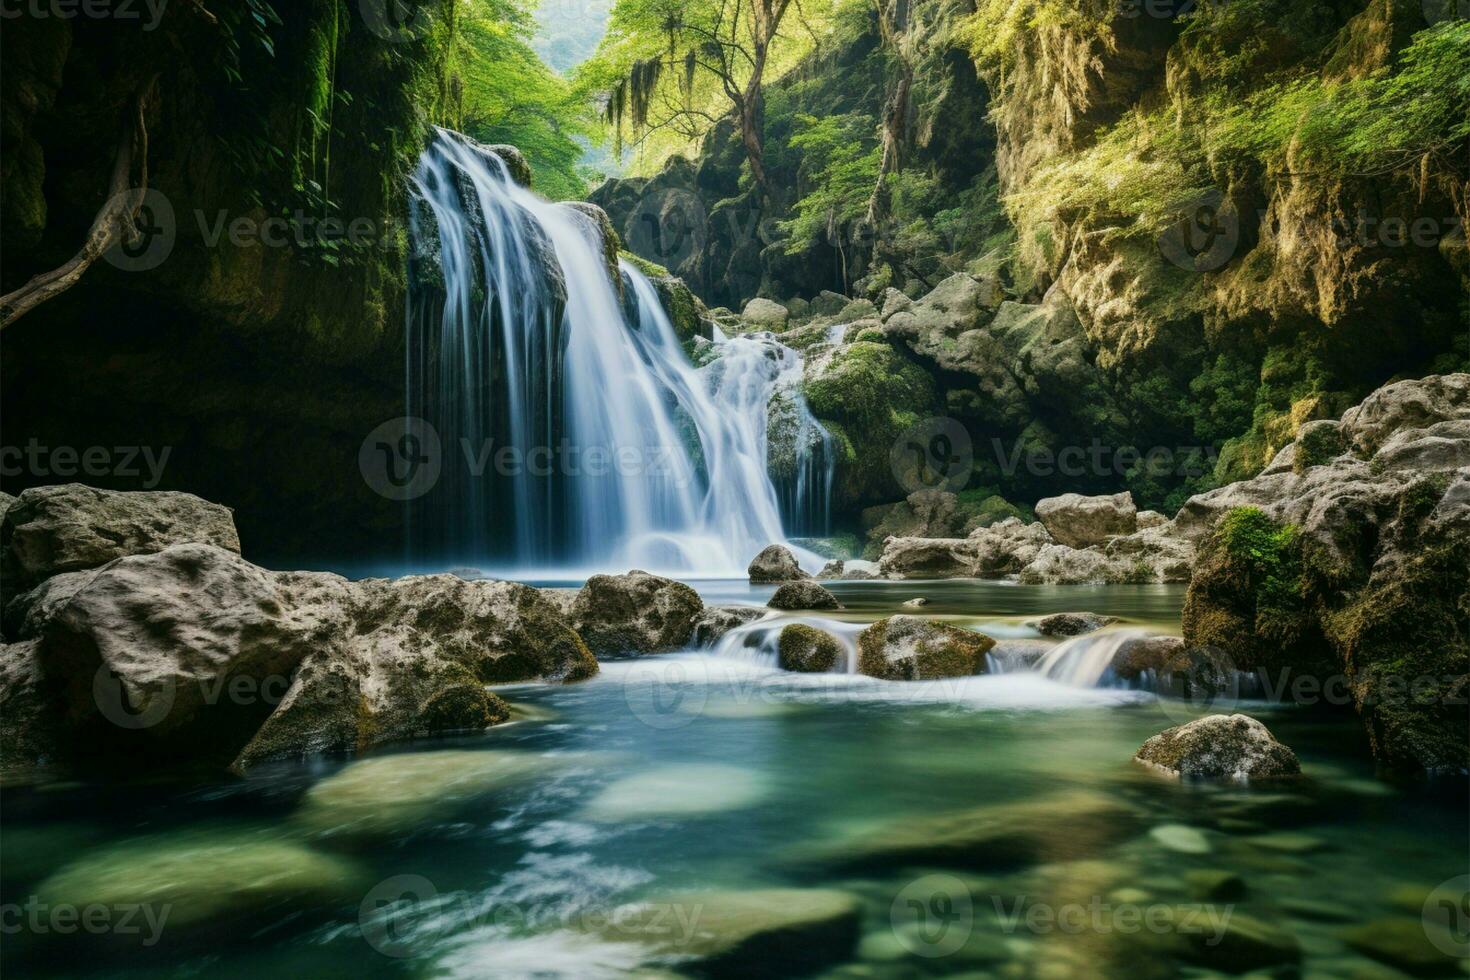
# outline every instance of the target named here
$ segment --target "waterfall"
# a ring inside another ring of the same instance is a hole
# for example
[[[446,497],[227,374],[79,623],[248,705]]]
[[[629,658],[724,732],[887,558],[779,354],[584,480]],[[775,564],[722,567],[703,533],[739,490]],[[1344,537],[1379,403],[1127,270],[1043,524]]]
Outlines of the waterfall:
[[[1036,671],[1046,677],[1076,687],[1101,687],[1109,677],[1114,659],[1128,642],[1149,637],[1149,632],[1139,629],[1121,629],[1074,637],[1059,644],[1047,653],[1037,664]]]
[[[800,397],[801,358],[771,336],[720,338],[715,359],[700,369],[691,364],[649,278],[626,262],[612,270],[595,220],[575,206],[550,203],[517,184],[498,155],[461,135],[441,130],[413,175],[411,298],[408,331],[408,414],[430,422],[442,443],[442,475],[431,491],[411,505],[410,534],[416,562],[445,561],[525,569],[622,570],[632,567],[687,574],[743,576],[749,560],[768,544],[788,539],[783,514],[804,533],[829,526],[832,443]],[[789,447],[790,464],[773,476],[770,457]],[[805,567],[817,568],[819,557],[793,548]],[[771,428],[781,432],[783,443],[772,447]]]

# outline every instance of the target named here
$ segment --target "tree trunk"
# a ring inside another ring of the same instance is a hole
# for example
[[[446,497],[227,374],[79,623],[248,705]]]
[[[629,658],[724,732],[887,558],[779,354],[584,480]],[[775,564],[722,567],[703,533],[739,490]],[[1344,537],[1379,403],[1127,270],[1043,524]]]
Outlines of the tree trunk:
[[[144,201],[148,180],[148,138],[145,116],[156,93],[157,75],[137,96],[133,115],[120,138],[105,202],[95,217],[81,248],[73,258],[57,269],[36,276],[17,290],[0,297],[0,330],[8,327],[29,311],[71,288],[94,263],[116,245],[136,240],[137,234],[135,219]],[[139,171],[138,186],[131,186],[135,162]]]
[[[898,59],[898,75],[884,109],[880,168],[868,206],[867,223],[875,226],[890,214],[891,196],[887,177],[902,170],[903,149],[907,141],[914,74],[913,58],[907,44],[910,13],[910,0],[879,0],[879,21],[883,42]]]

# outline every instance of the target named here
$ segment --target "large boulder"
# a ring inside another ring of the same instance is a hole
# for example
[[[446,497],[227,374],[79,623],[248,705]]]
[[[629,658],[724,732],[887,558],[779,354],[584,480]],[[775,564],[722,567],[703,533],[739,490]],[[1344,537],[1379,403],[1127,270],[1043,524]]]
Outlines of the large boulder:
[[[804,624],[796,623],[784,627],[778,639],[778,656],[779,664],[783,670],[801,673],[829,673],[844,657],[844,649],[838,640],[825,631]]]
[[[594,653],[602,655],[642,654],[671,651],[688,646],[704,606],[697,592],[687,585],[635,569],[622,576],[597,575],[588,580],[571,606],[571,623]]]
[[[970,534],[969,540],[974,552],[974,576],[984,578],[994,578],[1019,574],[1038,557],[1044,547],[1055,543],[1046,528],[1040,523],[1026,523],[1016,518],[1009,518],[988,527],[978,528]]]
[[[780,586],[767,604],[769,608],[781,610],[839,610],[843,608],[835,595],[814,581],[789,582]]]
[[[899,615],[877,622],[862,631],[858,636],[859,671],[869,676],[889,680],[922,680],[973,675],[983,672],[986,666],[985,655],[996,644],[993,639],[979,633],[911,616]]]
[[[241,772],[264,760],[327,751],[361,751],[382,743],[462,731],[478,731],[510,718],[505,701],[485,689],[485,684],[534,679],[570,683],[596,675],[597,662],[555,606],[536,590],[513,582],[466,581],[445,574],[353,583],[322,573],[277,573],[276,580],[298,614],[324,625],[339,621],[339,603],[346,603],[347,631],[305,658],[275,709],[237,755],[231,767]]]
[[[1294,753],[1276,739],[1262,723],[1245,715],[1212,715],[1165,731],[1145,741],[1135,757],[1140,762],[1172,774],[1187,778],[1244,780],[1295,776],[1301,773],[1300,765]]]
[[[973,577],[976,559],[973,544],[969,539],[908,537],[892,537],[885,540],[878,568],[880,577],[892,579],[939,579]]]
[[[596,674],[597,662],[557,609],[536,590],[512,583],[464,580],[450,575],[354,582],[326,573],[270,573],[219,547],[190,543],[114,561],[95,571],[54,577],[47,595],[31,604],[25,623],[36,638],[6,648],[0,679],[0,704],[11,710],[0,730],[0,751],[9,767],[48,761],[103,765],[116,760],[226,764],[240,771],[265,759],[324,751],[361,750],[384,742],[487,727],[509,717],[508,707],[484,685],[519,680],[574,681]]]
[[[0,601],[5,601],[56,574],[95,568],[120,557],[155,553],[177,544],[194,543],[210,545],[238,554],[241,546],[230,509],[183,492],[118,492],[102,490],[78,484],[29,488],[7,509],[0,525]]]
[[[1376,758],[1397,770],[1461,771],[1470,765],[1463,708],[1470,682],[1470,491],[1470,375],[1458,374],[1390,384],[1345,413],[1332,440],[1315,428],[1309,442],[1294,442],[1258,477],[1190,498],[1173,524],[1200,545],[1183,613],[1184,636],[1193,645],[1220,648],[1240,669],[1266,671],[1274,682],[1306,673],[1323,681],[1322,690],[1344,692],[1365,723]]]
[[[785,330],[790,314],[786,307],[769,299],[755,298],[746,303],[741,315],[743,320],[754,330],[777,333]]]
[[[39,652],[44,671],[55,685],[71,725],[137,731],[182,753],[208,755],[240,746],[271,709],[265,698],[251,697],[246,705],[231,691],[264,691],[272,681],[283,686],[304,658],[347,627],[345,602],[303,614],[291,606],[273,576],[230,551],[208,544],[180,544],[153,554],[122,557],[94,574],[47,623]]]
[[[749,581],[753,584],[767,584],[791,582],[807,578],[792,552],[784,546],[773,544],[762,550],[751,562],[748,568]]]
[[[1073,493],[1038,501],[1035,510],[1038,518],[1055,540],[1060,544],[1079,549],[1105,544],[1113,538],[1133,534],[1138,530],[1137,509],[1129,491],[1115,495],[1089,497]]]

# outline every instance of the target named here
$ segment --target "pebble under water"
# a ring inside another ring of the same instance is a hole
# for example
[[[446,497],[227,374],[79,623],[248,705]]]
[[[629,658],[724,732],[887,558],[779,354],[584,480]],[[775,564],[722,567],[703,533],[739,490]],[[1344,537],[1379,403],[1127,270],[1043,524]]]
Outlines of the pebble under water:
[[[393,747],[356,760],[333,758],[259,769],[246,779],[188,782],[141,772],[110,780],[9,787],[0,831],[0,878],[7,921],[34,915],[47,928],[5,931],[3,961],[9,977],[577,977],[723,975],[862,977],[1150,977],[1235,975],[1334,977],[1458,976],[1467,968],[1432,943],[1435,887],[1464,873],[1468,818],[1463,779],[1399,786],[1377,779],[1355,717],[1260,703],[1209,706],[1256,716],[1301,757],[1305,778],[1276,786],[1183,785],[1130,762],[1146,737],[1207,712],[1142,691],[1070,687],[1029,672],[906,685],[850,675],[788,675],[755,658],[695,652],[604,663],[600,677],[572,687],[521,685],[499,689],[518,708],[515,722],[475,735]],[[923,614],[1015,637],[1036,613],[1090,609],[1163,632],[1177,630],[1181,589],[1160,587],[1048,588],[976,583],[834,583],[853,624],[891,614],[916,594],[931,599]],[[57,910],[103,908],[117,929],[64,931]],[[710,600],[763,602],[768,591],[733,583],[703,583]]]

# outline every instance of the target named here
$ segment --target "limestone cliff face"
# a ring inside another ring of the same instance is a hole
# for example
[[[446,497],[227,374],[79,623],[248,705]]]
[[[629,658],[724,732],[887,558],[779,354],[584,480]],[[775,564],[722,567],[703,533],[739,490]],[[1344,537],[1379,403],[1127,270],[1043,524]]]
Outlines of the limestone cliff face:
[[[1113,470],[1062,479],[978,471],[971,489],[998,490],[1019,503],[1073,489],[1097,493],[1130,489],[1148,506],[1172,511],[1192,493],[1256,474],[1311,420],[1333,418],[1390,379],[1461,369],[1470,353],[1470,259],[1462,223],[1469,214],[1464,153],[1368,171],[1323,166],[1317,145],[1324,122],[1320,105],[1291,114],[1292,93],[1391,78],[1404,72],[1434,13],[1412,0],[1266,0],[1216,5],[1190,18],[1153,14],[1168,4],[983,0],[968,19],[927,3],[924,74],[944,98],[923,100],[909,170],[948,188],[921,218],[937,228],[986,221],[978,199],[956,194],[979,174],[993,172],[1004,234],[968,241],[941,259],[928,281],[891,277],[875,255],[912,243],[908,225],[878,231],[889,236],[838,284],[839,257],[811,250],[793,258],[710,225],[705,241],[681,240],[682,272],[712,302],[737,307],[756,294],[783,300],[835,288],[889,307],[888,289],[899,286],[916,312],[883,316],[883,341],[934,378],[936,407],[978,438],[1046,455],[1099,440],[1109,450],[1183,449],[1211,465],[1158,475]],[[695,162],[676,160],[649,182],[612,182],[600,192],[617,222],[679,200],[699,213],[709,193],[729,194],[740,160],[718,127]],[[803,106],[872,107],[873,88],[853,84],[863,59],[801,88]],[[845,509],[898,501],[905,494],[889,480],[843,478]],[[1054,367],[1014,324],[1056,324]],[[994,294],[986,303],[954,305],[948,297],[979,282]],[[973,79],[954,69],[954,57],[970,62]]]
[[[169,4],[152,30],[142,21],[21,17],[6,21],[3,174],[4,292],[70,259],[104,199],[116,145],[129,131],[137,96],[149,90],[146,252],[130,269],[99,260],[73,289],[24,316],[3,333],[5,444],[9,445],[146,447],[169,454],[159,487],[186,489],[234,504],[243,534],[259,554],[371,548],[398,520],[397,508],[371,492],[356,473],[356,448],[372,427],[401,412],[406,177],[427,135],[421,107],[433,104],[438,53],[430,39],[384,37],[363,20],[356,5],[311,0],[275,6],[284,23],[262,28],[247,4]],[[136,475],[28,471],[5,479],[8,491],[74,476],[119,489],[143,489]]]

